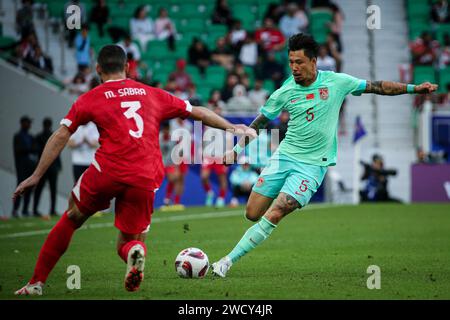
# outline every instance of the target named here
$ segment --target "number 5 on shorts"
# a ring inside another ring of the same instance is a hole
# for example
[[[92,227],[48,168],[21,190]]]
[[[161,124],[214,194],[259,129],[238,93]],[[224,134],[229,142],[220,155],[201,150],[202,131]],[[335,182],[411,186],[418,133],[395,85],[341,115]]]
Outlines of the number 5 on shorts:
[[[128,108],[128,110],[123,114],[125,115],[127,119],[129,119],[133,118],[135,121],[136,125],[138,129],[137,131],[129,130],[129,134],[133,137],[137,138],[141,138],[143,134],[144,126],[143,120],[142,118],[137,112],[141,107],[141,103],[138,101],[124,101],[126,102],[121,102],[121,108]]]
[[[306,192],[308,189],[308,187],[306,183],[310,183],[309,182],[308,180],[302,180],[300,187],[299,185],[299,190],[302,192]],[[301,193],[297,191],[295,192],[297,195],[301,195]]]

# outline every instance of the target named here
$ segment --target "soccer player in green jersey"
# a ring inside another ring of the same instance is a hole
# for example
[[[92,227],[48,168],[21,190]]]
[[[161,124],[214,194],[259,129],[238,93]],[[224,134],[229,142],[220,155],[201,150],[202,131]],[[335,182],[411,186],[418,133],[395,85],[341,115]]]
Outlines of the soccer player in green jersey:
[[[357,95],[372,93],[381,95],[420,94],[432,93],[437,89],[437,85],[426,82],[419,85],[406,84],[388,81],[369,81],[358,79],[346,74],[327,71],[318,71],[316,66],[318,50],[318,45],[312,37],[304,34],[296,34],[289,39],[289,64],[292,74],[279,89],[272,93],[265,105],[261,108],[260,113],[250,126],[258,132],[266,127],[270,121],[278,117],[282,110],[287,110],[291,115],[286,136],[271,158],[269,164],[262,172],[249,197],[246,209],[246,217],[252,221],[259,221],[248,229],[241,239],[230,253],[211,266],[213,274],[224,277],[232,265],[267,238],[286,215],[306,205],[322,183],[328,167],[336,164],[337,152],[337,130],[340,106],[348,94]],[[234,162],[250,140],[243,137],[233,149],[225,154],[224,161],[229,164]]]

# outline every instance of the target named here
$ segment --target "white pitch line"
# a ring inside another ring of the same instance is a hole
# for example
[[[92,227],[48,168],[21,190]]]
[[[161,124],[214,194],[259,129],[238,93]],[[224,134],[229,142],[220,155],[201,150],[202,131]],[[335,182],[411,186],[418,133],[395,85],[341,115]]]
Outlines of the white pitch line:
[[[209,219],[218,218],[222,218],[226,217],[244,215],[243,210],[229,210],[231,211],[213,212],[202,213],[196,214],[192,214],[180,215],[169,217],[158,217],[152,218],[152,223],[158,223],[179,221],[188,220],[186,221],[197,220]],[[42,230],[37,230],[0,235],[0,239],[16,238],[25,237],[48,234],[52,229],[44,229]],[[94,223],[82,226],[79,230],[97,229],[113,227],[115,223],[109,222],[107,223]],[[337,207],[343,205],[313,205],[303,208],[302,211],[306,210],[319,209],[330,207]]]

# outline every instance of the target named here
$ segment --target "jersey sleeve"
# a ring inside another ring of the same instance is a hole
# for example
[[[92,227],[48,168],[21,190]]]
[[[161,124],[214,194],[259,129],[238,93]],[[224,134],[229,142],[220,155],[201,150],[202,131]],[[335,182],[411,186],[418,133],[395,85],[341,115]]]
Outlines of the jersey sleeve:
[[[171,94],[163,90],[159,89],[159,99],[158,103],[161,108],[161,121],[179,117],[185,119],[191,114],[192,110],[192,106],[188,100],[182,100]]]
[[[267,101],[264,106],[261,107],[260,112],[266,117],[271,120],[273,120],[277,118],[283,109],[284,103],[281,98],[282,95],[280,90],[274,91]]]
[[[345,95],[351,94],[355,96],[359,96],[364,92],[366,88],[367,82],[366,80],[359,79],[350,75],[343,73],[336,73],[339,83],[339,89],[345,93]]]
[[[84,108],[82,103],[81,103],[78,99],[72,106],[67,115],[61,120],[60,125],[65,125],[69,130],[72,134],[77,130],[80,125],[83,125],[87,123],[92,120],[87,108]]]

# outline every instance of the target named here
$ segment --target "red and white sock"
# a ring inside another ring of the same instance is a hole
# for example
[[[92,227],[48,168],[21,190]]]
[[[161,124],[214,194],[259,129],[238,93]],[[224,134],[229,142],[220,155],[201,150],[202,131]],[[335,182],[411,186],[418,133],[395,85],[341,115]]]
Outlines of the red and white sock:
[[[52,229],[48,235],[40,251],[33,275],[30,281],[30,285],[39,281],[45,283],[48,276],[60,258],[65,252],[69,245],[73,234],[78,227],[73,221],[68,218],[66,210],[58,222]]]
[[[125,263],[127,263],[128,255],[130,249],[135,245],[139,244],[144,248],[145,256],[147,253],[147,249],[145,243],[141,241],[137,240],[132,240],[121,245],[121,246],[118,251],[119,256],[120,256]]]

